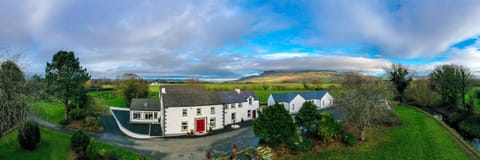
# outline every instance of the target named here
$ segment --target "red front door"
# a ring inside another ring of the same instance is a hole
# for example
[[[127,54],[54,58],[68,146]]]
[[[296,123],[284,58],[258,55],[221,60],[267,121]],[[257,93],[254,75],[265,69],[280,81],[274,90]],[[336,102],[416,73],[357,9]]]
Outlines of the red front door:
[[[205,131],[205,119],[197,119],[196,122],[196,132],[200,132],[201,133]]]
[[[251,111],[253,112],[252,115],[253,119],[257,118],[256,117],[256,110]]]

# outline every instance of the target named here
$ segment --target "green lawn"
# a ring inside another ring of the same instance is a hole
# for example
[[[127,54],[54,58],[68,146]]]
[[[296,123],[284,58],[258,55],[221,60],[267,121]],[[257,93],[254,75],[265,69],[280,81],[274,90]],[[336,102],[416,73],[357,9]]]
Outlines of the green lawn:
[[[430,159],[435,160],[444,159],[448,160],[453,159],[471,159],[465,152],[444,129],[431,118],[413,108],[406,106],[396,106],[395,110],[404,123],[402,126],[384,129],[373,129],[369,130],[369,141],[356,148],[338,148],[331,149],[321,152],[309,154],[305,156],[289,157],[289,159],[363,159],[367,160],[376,159],[410,159],[414,160],[419,159]]]
[[[89,94],[88,95],[94,98],[97,105],[101,105],[119,107],[127,107],[127,104],[125,100],[122,96],[116,94],[112,91],[91,91],[87,93]]]
[[[64,108],[63,104],[52,102],[47,102],[40,101],[36,102],[30,103],[29,108],[30,106],[31,111],[36,114],[41,118],[48,121],[53,123],[57,123],[64,119]]]
[[[38,145],[36,150],[32,151],[27,151],[22,149],[18,143],[17,138],[17,131],[14,131],[6,135],[0,139],[0,159],[19,160],[60,160],[73,159],[75,154],[70,149],[70,136],[62,133],[43,128],[41,128],[41,141]],[[98,142],[98,147],[110,150],[115,150],[123,159],[136,160],[138,156],[136,153],[113,146],[104,143]]]

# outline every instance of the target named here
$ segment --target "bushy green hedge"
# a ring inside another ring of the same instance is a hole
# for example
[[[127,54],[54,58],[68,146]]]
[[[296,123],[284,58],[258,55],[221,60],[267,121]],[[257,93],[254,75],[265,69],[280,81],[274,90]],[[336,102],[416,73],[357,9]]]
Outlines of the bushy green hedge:
[[[480,137],[480,115],[476,115],[478,116],[472,116],[461,122],[460,122],[458,126],[460,130],[461,131],[465,133],[469,136],[474,137]]]
[[[72,135],[71,140],[71,146],[72,148],[75,152],[76,153],[80,155],[84,155],[86,151],[88,144],[89,146],[90,141],[90,137],[81,130],[79,130]]]
[[[32,120],[27,120],[21,124],[18,131],[18,141],[22,148],[28,150],[35,150],[36,146],[40,141],[41,136],[40,133],[40,129],[37,122],[36,122]]]
[[[347,145],[351,146],[355,144],[357,142],[357,138],[352,134],[350,133],[346,133],[342,138],[342,142]]]
[[[306,136],[293,136],[288,143],[289,149],[294,152],[305,152],[311,149],[314,145],[314,143],[312,139]]]
[[[317,125],[317,134],[322,141],[325,142],[331,140],[336,137],[340,134],[342,133],[342,128],[340,124],[336,122],[336,121],[331,113],[329,113],[323,112],[319,114],[319,117]]]
[[[80,120],[84,119],[87,115],[86,111],[83,109],[77,107],[73,109],[69,112],[70,119],[73,120]]]
[[[58,122],[58,123],[63,126],[67,125],[71,122],[67,119],[64,119]]]
[[[86,156],[88,160],[96,160],[97,158],[97,152],[98,148],[96,142],[94,138],[91,138],[91,139],[88,146],[86,150]]]

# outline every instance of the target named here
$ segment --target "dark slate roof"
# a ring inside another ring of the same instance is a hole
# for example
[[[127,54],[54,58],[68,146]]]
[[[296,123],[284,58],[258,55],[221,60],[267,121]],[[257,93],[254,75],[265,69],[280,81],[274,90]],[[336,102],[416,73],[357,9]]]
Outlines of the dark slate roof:
[[[251,96],[255,99],[253,100],[259,100],[259,97],[252,91],[248,90],[246,91],[242,91],[241,90],[240,95],[244,97],[244,99],[249,98],[247,97]]]
[[[160,101],[159,99],[155,99],[139,98],[133,98],[131,102],[130,109],[132,110],[136,110],[153,111],[160,111]]]
[[[160,88],[166,88],[166,94],[162,94],[163,102],[165,107],[180,107],[197,106],[210,105],[221,104],[223,103],[221,99],[216,92],[212,91],[205,90],[202,86],[181,85],[175,86],[165,86]]]
[[[243,96],[239,94],[235,91],[230,91],[232,92],[218,92],[218,94],[222,100],[225,104],[231,103],[235,103],[246,102],[246,98]]]
[[[305,92],[283,93],[276,93],[272,94],[273,99],[277,102],[289,102],[298,95],[302,96],[303,98],[307,100],[314,99],[320,99],[328,92],[324,90],[321,91]]]

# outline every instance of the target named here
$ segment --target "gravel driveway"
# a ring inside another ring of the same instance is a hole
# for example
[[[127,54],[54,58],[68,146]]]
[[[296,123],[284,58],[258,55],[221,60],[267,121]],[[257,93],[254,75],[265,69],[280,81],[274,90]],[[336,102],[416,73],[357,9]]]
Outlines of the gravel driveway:
[[[103,133],[95,136],[99,141],[107,142],[125,148],[138,152],[144,155],[150,156],[155,159],[205,159],[206,151],[211,150],[213,156],[220,155],[224,155],[229,153],[233,144],[236,144],[239,149],[258,145],[258,140],[253,133],[252,127],[246,127],[231,131],[209,136],[189,138],[158,138],[143,140],[130,138],[122,134],[119,130],[112,116],[103,116],[101,117],[103,124],[104,122],[105,129]]]

